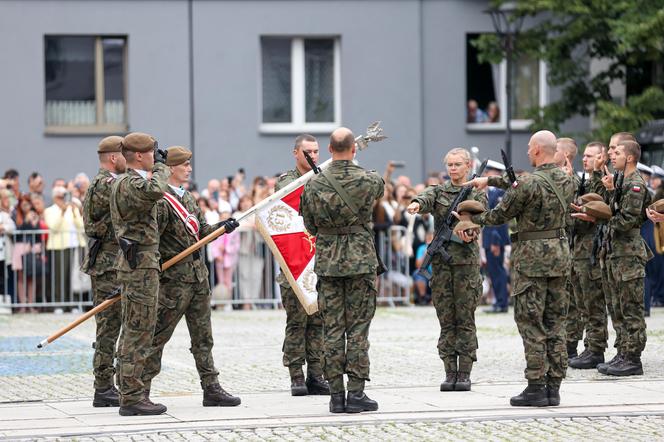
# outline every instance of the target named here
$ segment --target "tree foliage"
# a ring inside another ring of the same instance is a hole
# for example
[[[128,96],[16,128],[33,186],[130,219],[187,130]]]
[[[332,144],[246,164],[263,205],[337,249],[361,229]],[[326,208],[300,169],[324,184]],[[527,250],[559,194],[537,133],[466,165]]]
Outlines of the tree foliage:
[[[606,139],[606,135],[618,131],[635,131],[656,114],[664,111],[664,92],[661,78],[642,92],[627,99],[624,106],[616,103],[617,97],[612,96],[611,83],[618,82],[625,84],[627,72],[648,62],[661,63],[664,58],[664,0],[520,0],[516,2],[516,16],[525,17],[525,24],[516,41],[515,55],[524,54],[539,57],[547,62],[548,85],[561,89],[561,98],[540,109],[531,109],[531,115],[534,120],[533,129],[544,128],[559,130],[562,123],[577,115],[586,116],[594,115],[600,126],[591,136]],[[497,35],[485,34],[473,43],[479,50],[480,60],[497,63],[505,56]],[[591,60],[602,60],[601,68],[591,70]],[[491,1],[493,6],[499,6],[504,0]]]

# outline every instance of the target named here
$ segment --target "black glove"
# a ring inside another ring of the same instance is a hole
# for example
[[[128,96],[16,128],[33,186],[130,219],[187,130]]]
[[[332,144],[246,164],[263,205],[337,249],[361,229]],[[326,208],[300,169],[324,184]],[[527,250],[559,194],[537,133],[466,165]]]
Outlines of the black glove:
[[[230,233],[234,231],[239,225],[238,221],[233,218],[230,218],[217,224],[217,229],[222,228],[220,227],[225,227],[225,233]]]
[[[155,155],[154,153],[155,162],[166,164],[167,156],[167,151],[160,149],[155,149]]]

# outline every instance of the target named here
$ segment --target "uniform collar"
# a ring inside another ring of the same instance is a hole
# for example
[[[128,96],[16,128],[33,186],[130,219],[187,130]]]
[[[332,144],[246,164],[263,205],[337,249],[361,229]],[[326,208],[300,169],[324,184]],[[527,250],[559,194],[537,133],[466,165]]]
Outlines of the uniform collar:
[[[169,184],[169,187],[181,198],[182,198],[185,192],[185,189],[180,186],[181,187],[172,186],[174,185]]]
[[[143,178],[147,180],[147,178],[148,172],[140,169],[130,169],[133,171]]]

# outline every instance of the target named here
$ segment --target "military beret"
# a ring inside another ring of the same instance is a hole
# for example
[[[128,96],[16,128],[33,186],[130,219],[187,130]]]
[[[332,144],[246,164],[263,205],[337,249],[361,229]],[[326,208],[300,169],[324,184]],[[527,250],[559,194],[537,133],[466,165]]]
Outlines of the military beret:
[[[604,220],[608,220],[612,217],[612,213],[610,208],[607,204],[602,201],[591,201],[583,205],[582,212],[599,219]]]
[[[661,199],[656,201],[649,206],[650,209],[655,211],[659,213],[664,213],[664,199]]]
[[[581,196],[580,199],[582,205],[587,203],[591,201],[604,201],[603,197],[596,193],[588,193]]]
[[[473,222],[468,220],[463,220],[458,222],[454,228],[454,232],[466,231],[467,230],[472,229],[476,229],[480,228],[480,226]]]
[[[474,215],[482,213],[486,210],[483,204],[478,201],[472,200],[467,200],[460,202],[457,208],[457,213],[469,213]]]
[[[189,160],[192,156],[192,152],[186,148],[181,146],[171,146],[166,149],[167,155],[166,166],[176,166],[181,164]]]
[[[97,152],[100,153],[117,152],[121,152],[123,137],[119,136],[109,136],[103,139],[102,139],[98,146]]]
[[[123,142],[123,147],[129,151],[138,152],[144,153],[154,149],[157,145],[157,141],[149,134],[137,132],[133,132],[125,136]]]

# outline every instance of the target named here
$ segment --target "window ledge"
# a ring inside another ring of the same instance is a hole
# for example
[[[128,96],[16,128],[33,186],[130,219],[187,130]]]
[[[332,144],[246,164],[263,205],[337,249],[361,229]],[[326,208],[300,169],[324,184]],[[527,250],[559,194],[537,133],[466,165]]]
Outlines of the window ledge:
[[[505,123],[501,122],[502,123],[466,123],[466,130],[469,132],[503,132],[507,129]],[[512,120],[511,125],[511,130],[517,132],[528,132],[530,126],[533,122],[533,120]]]
[[[125,134],[128,130],[128,125],[124,124],[109,124],[107,125],[89,125],[85,126],[81,125],[79,126],[75,125],[65,126],[47,126],[44,131],[45,135],[102,135]]]
[[[259,125],[259,132],[266,135],[273,134],[289,134],[312,133],[329,133],[340,127],[340,123],[334,122],[330,122],[328,123],[304,123],[300,124],[288,123],[263,123]]]

